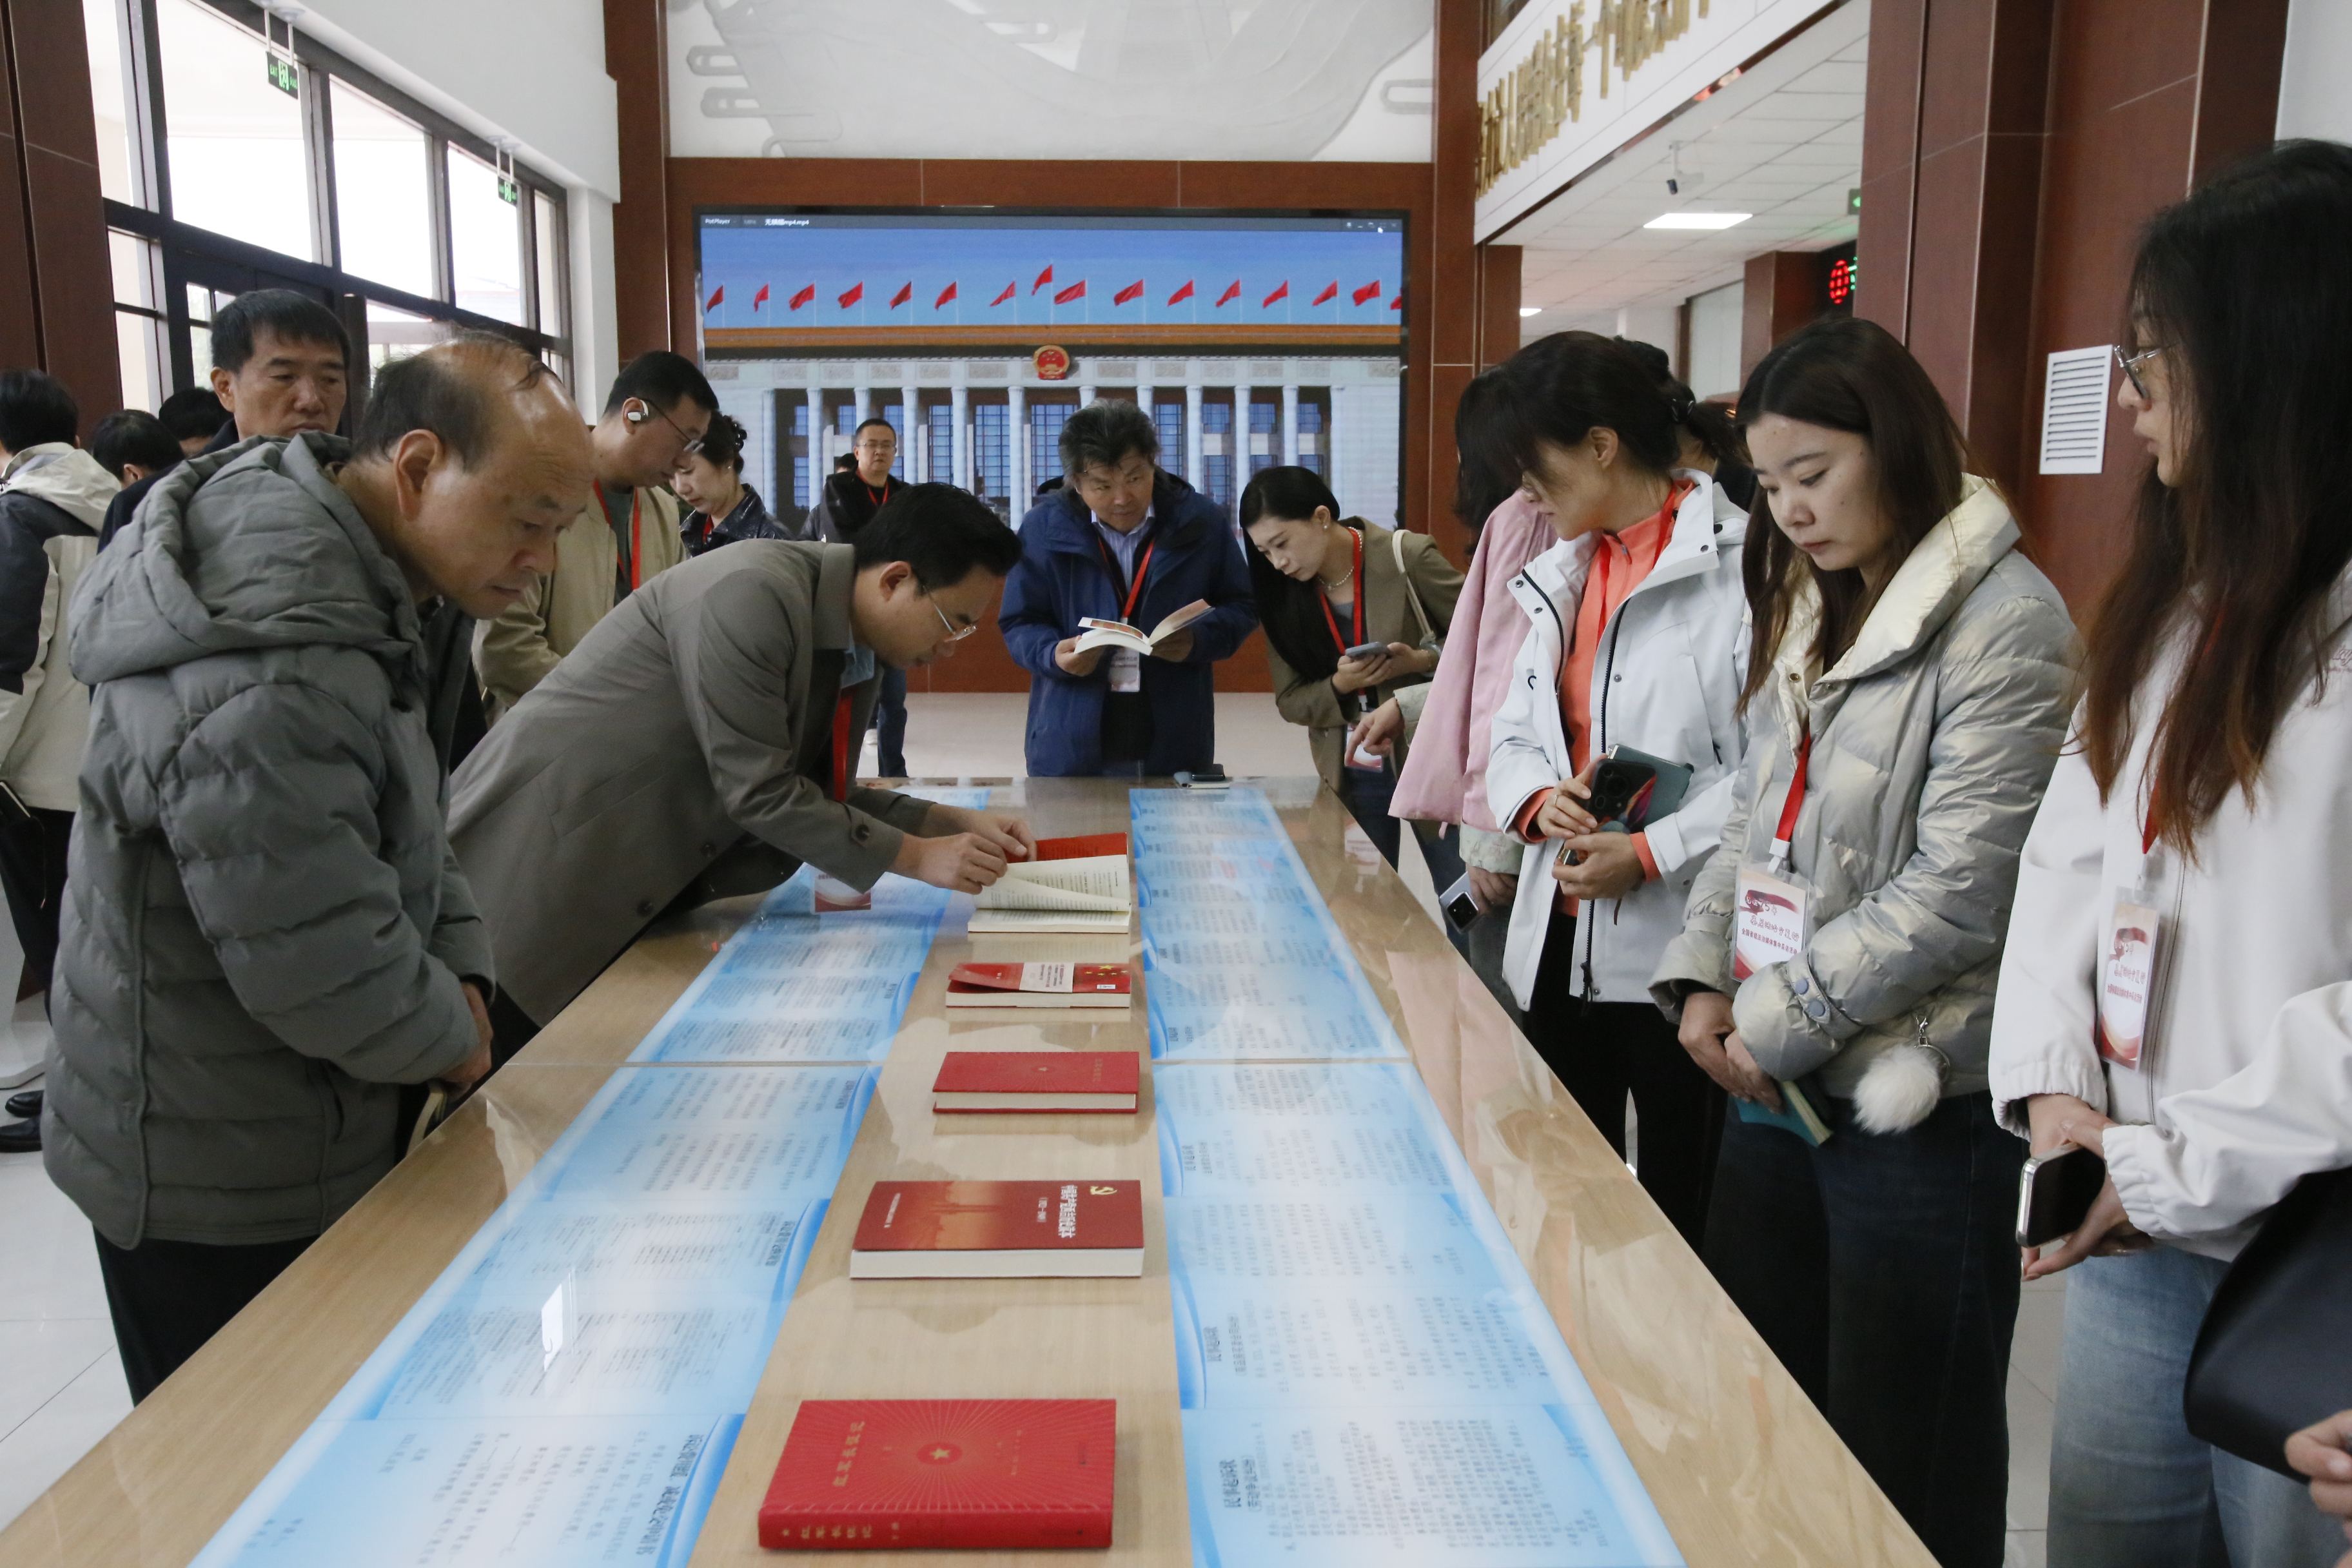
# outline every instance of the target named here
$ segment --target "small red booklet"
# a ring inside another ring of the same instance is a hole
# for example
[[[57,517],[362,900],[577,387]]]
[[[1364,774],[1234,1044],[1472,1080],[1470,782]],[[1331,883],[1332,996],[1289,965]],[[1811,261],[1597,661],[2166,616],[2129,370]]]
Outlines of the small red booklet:
[[[1131,1003],[1131,975],[1128,964],[1048,963],[966,963],[951,969],[946,1000],[950,1007],[1127,1008]]]
[[[1032,1400],[805,1400],[801,1405],[759,1516],[759,1543],[771,1550],[1027,1550],[1110,1546],[1115,1497],[1115,1400],[1035,1399]]]
[[[932,1090],[934,1111],[950,1112],[1003,1110],[1030,1112],[1085,1110],[1135,1112],[1139,1105],[1139,1060],[1135,1052],[1008,1052],[950,1051],[946,1055]]]
[[[1140,1184],[1130,1181],[878,1182],[872,1190],[854,1240],[850,1272],[853,1279],[1139,1277],[1143,1268],[1143,1229]]]
[[[1036,840],[1034,859],[1040,861],[1113,856],[1125,857],[1129,853],[1128,836],[1122,832],[1095,835],[1067,837]]]

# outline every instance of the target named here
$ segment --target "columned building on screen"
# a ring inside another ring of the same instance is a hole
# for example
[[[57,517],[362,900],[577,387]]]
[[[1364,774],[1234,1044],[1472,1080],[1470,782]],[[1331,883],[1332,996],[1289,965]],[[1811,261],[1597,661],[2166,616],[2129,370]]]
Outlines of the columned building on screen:
[[[880,416],[899,434],[898,477],[910,482],[944,481],[971,489],[1013,522],[1040,487],[1061,476],[1058,438],[1067,415],[1097,396],[1136,402],[1151,410],[1166,468],[1230,510],[1252,473],[1277,464],[1298,464],[1323,475],[1346,511],[1386,523],[1397,521],[1401,362],[1392,355],[1144,358],[1078,355],[1065,379],[1045,380],[1027,357],[712,360],[708,366],[721,405],[749,431],[744,469],[780,519],[803,517],[859,422]]]
[[[745,468],[780,520],[800,520],[861,420],[882,417],[899,432],[898,476],[964,486],[1016,522],[1041,489],[1062,477],[1058,437],[1071,412],[1099,396],[1134,402],[1151,411],[1164,466],[1230,511],[1252,474],[1278,464],[1300,464],[1324,476],[1345,512],[1388,524],[1401,521],[1403,218],[1381,214],[1279,217],[795,213],[770,209],[698,214],[702,358],[724,406],[750,432]]]

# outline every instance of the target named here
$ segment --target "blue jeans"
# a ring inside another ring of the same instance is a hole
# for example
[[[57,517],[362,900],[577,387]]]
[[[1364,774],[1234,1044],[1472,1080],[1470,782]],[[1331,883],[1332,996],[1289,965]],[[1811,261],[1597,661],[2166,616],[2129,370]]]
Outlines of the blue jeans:
[[[907,699],[908,684],[906,671],[885,668],[882,672],[872,723],[877,733],[877,771],[882,777],[902,778],[908,775],[903,749],[908,720]]]
[[[2189,1355],[2208,1304],[2228,1267],[2220,1261],[2162,1246],[2139,1253],[2088,1259],[2069,1270],[2063,1361],[2053,1436],[2047,1546],[2053,1568],[2141,1568],[2151,1563],[2199,1568],[2308,1568],[2334,1563],[2346,1548],[2339,1525],[2313,1506],[2305,1486],[2196,1440],[2184,1426],[2183,1392]]]
[[[1858,1130],[1851,1100],[1816,1098],[1833,1135],[1817,1149],[1792,1133],[1726,1115],[1706,1231],[1705,1258],[1721,1284],[1943,1568],[1999,1568],[2004,1556],[2008,1446],[2006,1381],[2021,1286],[2013,1231],[2017,1184],[2027,1146],[1995,1122],[1989,1093],[1949,1096],[1916,1128],[1881,1136]],[[2050,1563],[2075,1568],[2053,1542]]]

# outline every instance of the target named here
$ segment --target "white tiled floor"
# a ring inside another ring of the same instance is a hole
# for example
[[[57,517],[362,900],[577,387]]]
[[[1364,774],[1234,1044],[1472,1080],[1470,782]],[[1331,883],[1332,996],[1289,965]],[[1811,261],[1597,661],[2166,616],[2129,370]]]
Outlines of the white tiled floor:
[[[129,1412],[128,1394],[113,1345],[90,1230],[78,1211],[49,1184],[37,1155],[0,1157],[0,1524],[14,1518]],[[2045,1568],[2046,1474],[2063,1316],[2063,1280],[2027,1288],[2016,1333],[2009,1393],[2011,1458],[2007,1568]],[[908,766],[919,777],[1013,777],[1022,773],[1023,697],[967,695],[916,696],[909,702]],[[1309,769],[1304,735],[1278,719],[1267,697],[1227,694],[1218,697],[1219,757],[1230,773],[1245,776],[1305,773]],[[1427,879],[1415,861],[1407,871],[1426,900]]]

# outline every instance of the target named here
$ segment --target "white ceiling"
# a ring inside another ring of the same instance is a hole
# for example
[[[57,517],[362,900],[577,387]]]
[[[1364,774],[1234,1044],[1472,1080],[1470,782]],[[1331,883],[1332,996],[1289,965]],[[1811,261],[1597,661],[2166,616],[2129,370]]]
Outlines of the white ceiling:
[[[1676,305],[1692,294],[1739,279],[1748,258],[1777,249],[1819,250],[1854,237],[1856,225],[1847,212],[1848,192],[1859,183],[1869,6],[1864,0],[1849,0],[1772,51],[1735,81],[1647,132],[1494,239],[1522,246],[1522,302],[1544,310],[1523,323],[1529,337],[1579,324],[1578,320],[1620,310]],[[1669,210],[1746,210],[1755,216],[1720,232],[1647,230],[1642,225]],[[1679,197],[1665,192],[1678,142],[1685,184]]]

